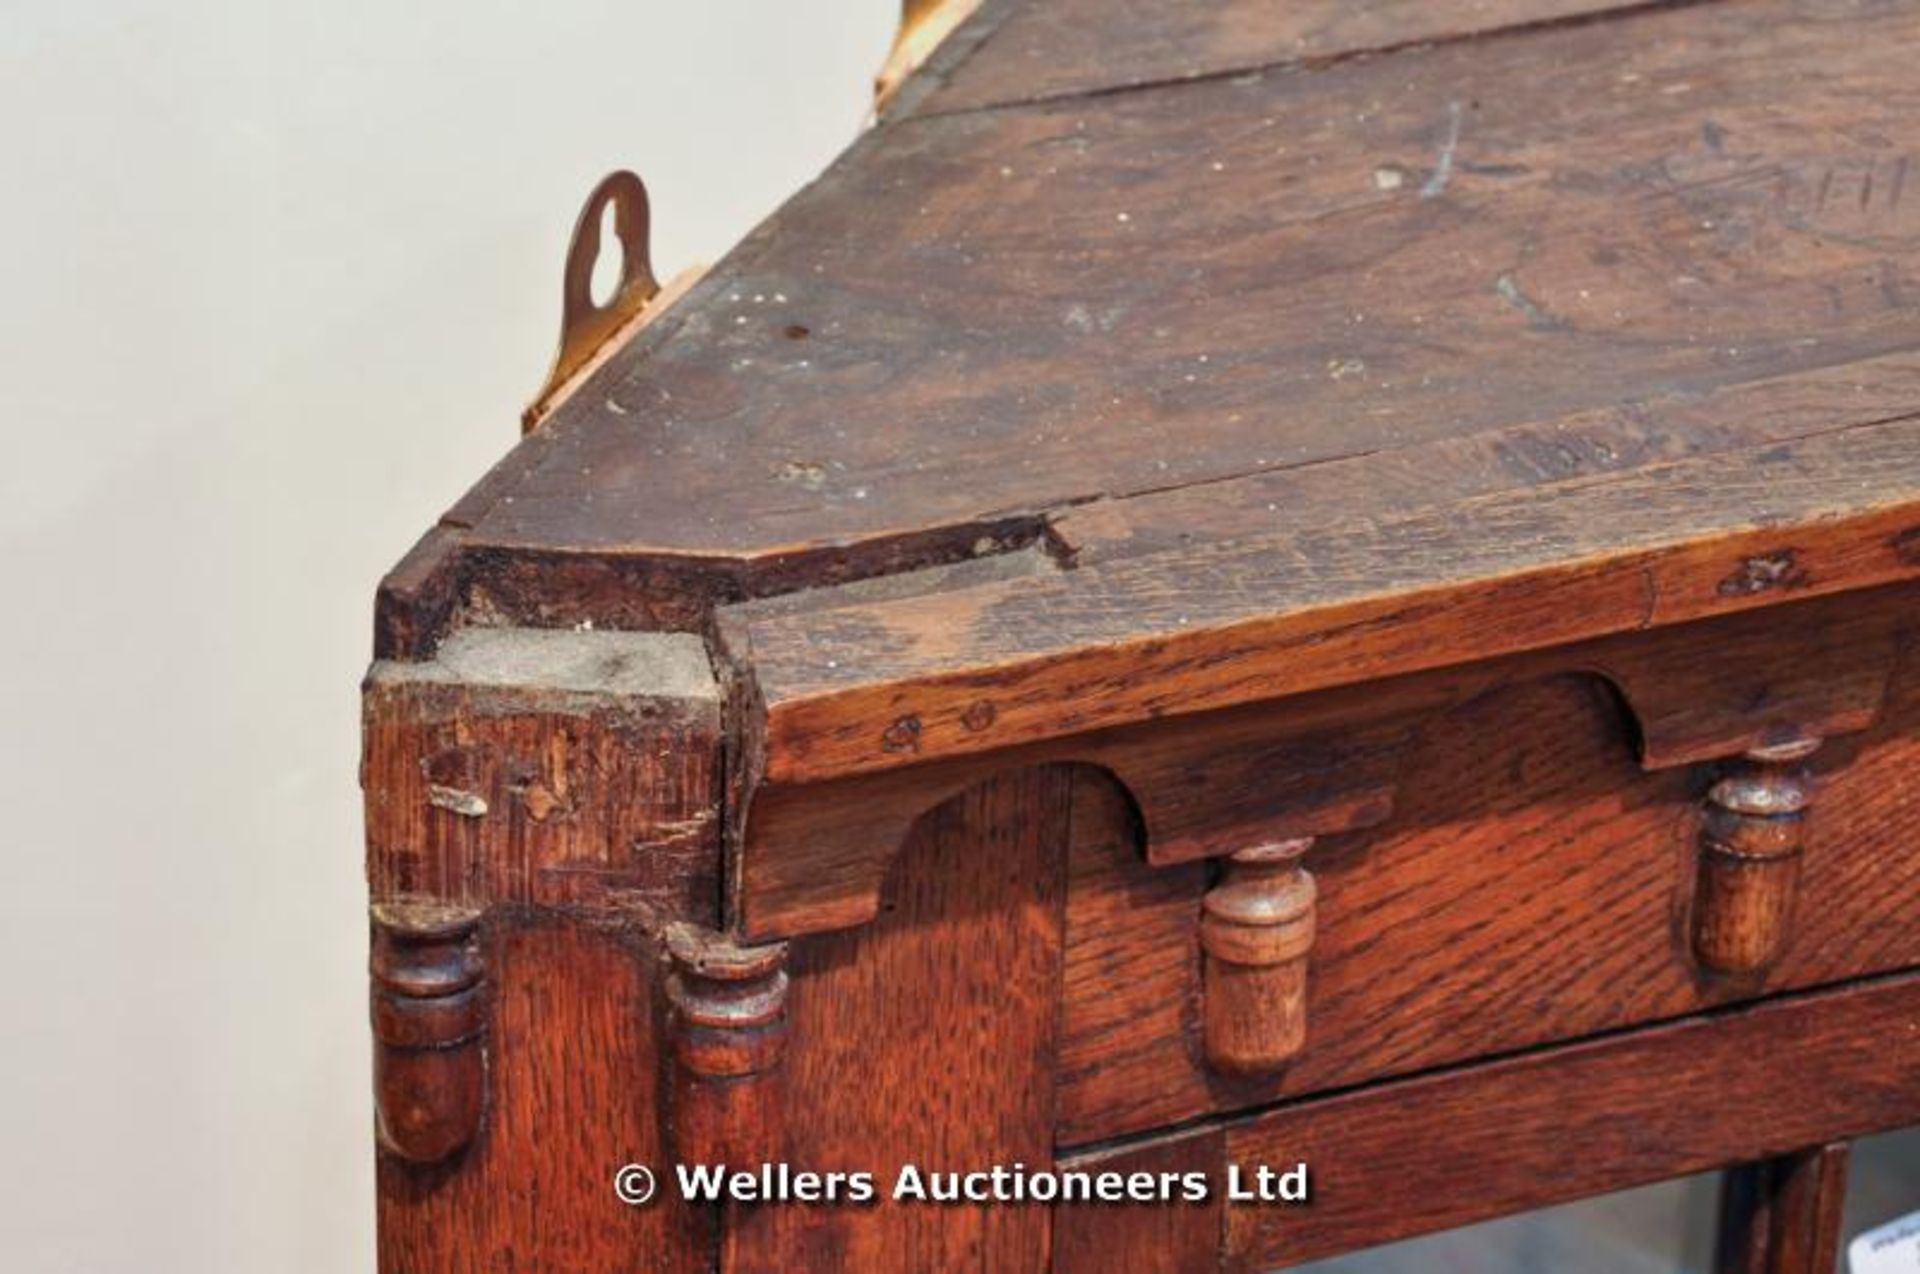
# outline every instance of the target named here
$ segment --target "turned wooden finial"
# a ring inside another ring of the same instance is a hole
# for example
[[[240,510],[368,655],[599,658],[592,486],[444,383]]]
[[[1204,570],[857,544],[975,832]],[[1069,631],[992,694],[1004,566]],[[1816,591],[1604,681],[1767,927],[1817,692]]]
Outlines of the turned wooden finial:
[[[679,1155],[686,1161],[703,1163],[769,1161],[778,1157],[780,1142],[777,1102],[768,1076],[783,1056],[787,1037],[785,943],[745,946],[696,926],[681,924],[668,929],[667,944],[674,968],[666,988],[674,1011],[673,1033],[674,1081]]]
[[[396,901],[372,906],[372,1024],[376,1042],[374,1073],[378,1137],[383,1148],[407,1160],[424,1163],[445,1159],[466,1147],[478,1130],[485,1102],[483,1039],[485,1029],[484,968],[478,941],[479,909],[428,901]]]
[[[1216,1070],[1254,1075],[1278,1068],[1300,1051],[1306,1039],[1307,957],[1314,940],[1316,886],[1299,861],[1314,842],[1310,837],[1281,841],[1235,852],[1225,860],[1222,878],[1203,898],[1200,938],[1204,956],[1204,1037],[1207,1060]]]
[[[1820,739],[1808,739],[1752,750],[1708,791],[1699,839],[1691,928],[1694,957],[1703,968],[1728,975],[1754,975],[1769,968],[1786,944],[1803,851],[1806,813],[1811,799],[1811,783],[1801,763],[1819,747]]]

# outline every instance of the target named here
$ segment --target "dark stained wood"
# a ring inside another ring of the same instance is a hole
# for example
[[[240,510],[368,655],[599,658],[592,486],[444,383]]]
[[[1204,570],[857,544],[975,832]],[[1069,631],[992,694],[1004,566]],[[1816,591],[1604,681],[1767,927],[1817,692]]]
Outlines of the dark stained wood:
[[[484,964],[476,939],[481,913],[475,908],[431,903],[389,902],[372,908],[372,1024],[375,1042],[374,1081],[377,1132],[382,1149],[419,1164],[442,1161],[466,1148],[478,1130],[485,1101],[483,1038],[486,1024]]]
[[[880,881],[912,820],[940,799],[1006,769],[1061,760],[1091,764],[1114,776],[1138,801],[1147,858],[1158,865],[1223,854],[1262,840],[1345,831],[1378,823],[1391,809],[1392,783],[1421,708],[1431,709],[1462,691],[1459,681],[1443,678],[1389,699],[1383,716],[1378,695],[1337,692],[1276,711],[1270,706],[1111,731],[1019,751],[862,776],[838,783],[758,787],[736,829],[743,837],[734,873],[736,918],[749,935],[762,939],[862,923],[874,914]]]
[[[1817,748],[1818,741],[1802,741],[1753,752],[1709,789],[1702,815],[1690,925],[1693,953],[1704,969],[1736,976],[1750,976],[1764,971],[1778,956],[1788,939],[1805,842],[1805,825],[1813,792],[1801,762]]]
[[[449,516],[462,574],[453,593],[504,594],[510,620],[577,603],[565,583],[512,574],[527,559],[656,580],[634,618],[692,628],[715,600],[991,552],[1073,506],[1380,453],[1435,454],[1441,487],[1474,458],[1446,454],[1448,439],[1669,402],[1800,374],[1844,380],[1848,366],[1914,350],[1916,208],[1899,139],[1920,93],[1908,71],[1920,19],[1906,4],[1744,0],[1654,8],[1325,68],[902,123],[872,132],[629,346]]]
[[[438,525],[427,532],[381,582],[374,607],[374,655],[377,660],[410,660],[427,658],[448,627],[458,605],[462,571],[460,534],[454,528]]]
[[[788,1122],[786,1161],[816,1171],[874,1171],[882,1200],[869,1207],[765,1207],[740,1213],[727,1268],[740,1274],[808,1269],[956,1268],[1024,1270],[1044,1268],[1050,1241],[1048,1211],[1035,1207],[886,1202],[896,1171],[909,1162],[929,1172],[979,1170],[1000,1162],[1042,1168],[1052,1161],[1054,1052],[1059,1010],[1067,825],[1072,770],[1056,767],[1025,771],[988,782],[938,808],[919,823],[891,878],[882,915],[867,927],[795,942],[791,951],[790,1045],[780,1073]]]
[[[1774,1159],[1774,1190],[1771,1202],[1772,1267],[1768,1274],[1833,1274],[1840,1247],[1848,1161],[1848,1146],[1837,1142],[1812,1151]]]
[[[1057,1100],[1058,1133],[1063,1144],[1085,1143],[1108,1131],[1141,1130],[1190,1118],[1207,1106],[1198,1060],[1201,973],[1197,917],[1207,882],[1207,864],[1199,862],[1142,870],[1137,820],[1123,788],[1084,773],[1073,792]]]
[[[1652,392],[1591,411],[1441,440],[1415,449],[1377,451],[1315,465],[1271,469],[1232,479],[1074,506],[1052,517],[1049,528],[1064,553],[1082,567],[1111,558],[1165,551],[1201,542],[1238,539],[1346,520],[1360,503],[1374,516],[1395,515],[1503,491],[1537,487],[1704,455],[1721,454],[1913,415],[1920,400],[1920,356],[1902,353],[1697,392]]]
[[[1160,1141],[1066,1157],[1063,1168],[1130,1168],[1165,1161],[1177,1141],[1199,1142],[1179,1155],[1210,1160],[1217,1187],[1228,1164],[1309,1165],[1313,1202],[1304,1208],[1230,1204],[1223,1209],[1224,1270],[1257,1271],[1741,1161],[1785,1154],[1808,1144],[1895,1128],[1920,1119],[1920,1033],[1910,1028],[1920,1009],[1920,979],[1905,976],[1747,1007],[1642,1031],[1307,1102]],[[1433,1135],[1408,1135],[1412,1112]]]
[[[726,634],[731,653],[750,667],[765,706],[765,774],[773,781],[804,781],[1007,747],[1068,732],[1220,707],[1668,624],[1919,576],[1920,501],[1914,486],[1920,455],[1920,422],[1850,430],[1726,459],[1700,459],[1481,500],[1393,519],[1358,518],[1284,536],[1254,538],[967,589],[746,620]]]
[[[1730,1167],[1721,1174],[1713,1258],[1714,1274],[1767,1274],[1771,1245],[1771,1197],[1776,1159]]]
[[[661,1061],[654,984],[657,957],[652,949],[621,936],[547,918],[494,913],[484,938],[489,963],[487,1106],[483,1132],[465,1154],[442,1165],[421,1166],[382,1154],[378,1167],[380,1269],[398,1274],[491,1270],[587,1270],[644,1274],[694,1274],[714,1268],[712,1219],[680,1202],[677,1192],[665,1188],[645,1207],[626,1206],[613,1195],[613,1174],[626,1163],[643,1163],[661,1171],[672,1159],[667,1110],[660,1093]]]
[[[673,967],[666,991],[672,1007],[674,1140],[677,1163],[697,1165],[778,1161],[782,1143],[783,1109],[775,1073],[787,1046],[785,944],[744,947],[694,925],[674,924],[665,933]]]
[[[1723,1182],[1715,1274],[1833,1274],[1839,1252],[1849,1153],[1846,1143],[1835,1143],[1730,1169]]]
[[[1733,981],[1701,975],[1690,948],[1685,918],[1694,879],[1700,778],[1686,770],[1639,772],[1616,708],[1596,684],[1567,679],[1501,689],[1434,721],[1409,759],[1394,816],[1375,830],[1321,842],[1309,857],[1318,887],[1304,1048],[1279,1075],[1230,1083],[1206,1065],[1197,1013],[1205,983],[1193,948],[1204,881],[1190,874],[1169,881],[1142,862],[1117,796],[1077,805],[1059,1104],[1063,1144],[1081,1144],[1260,1103],[1693,1013],[1729,1001],[1920,964],[1920,939],[1904,918],[1920,882],[1920,863],[1903,849],[1920,833],[1920,797],[1901,777],[1920,761],[1920,699],[1911,678],[1876,728],[1819,759],[1820,815],[1808,824],[1801,907],[1778,959],[1760,978]]]
[[[1310,0],[1285,3],[1212,3],[1207,0],[1070,0],[1066,4],[1013,1],[986,15],[972,54],[912,94],[914,114],[941,113],[1244,72],[1271,66],[1321,65],[1333,60],[1637,7],[1633,0]]]
[[[1776,1179],[1772,1204],[1774,1246],[1770,1274],[1834,1274],[1841,1241],[1841,1222],[1847,1201],[1847,1146],[1843,1142],[1774,1160]]]
[[[1854,733],[1872,725],[1888,693],[1890,680],[1904,658],[1900,650],[1920,627],[1920,590],[1904,586],[1736,614],[1709,622],[1634,634],[1558,653],[1563,666],[1588,668],[1606,678],[1631,708],[1642,765],[1649,770],[1725,760],[1745,754]]]

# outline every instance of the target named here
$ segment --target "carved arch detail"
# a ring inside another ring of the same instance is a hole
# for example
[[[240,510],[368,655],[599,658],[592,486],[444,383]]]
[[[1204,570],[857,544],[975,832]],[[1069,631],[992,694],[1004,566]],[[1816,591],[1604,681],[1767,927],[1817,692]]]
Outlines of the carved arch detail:
[[[1254,846],[1363,830],[1390,816],[1402,763],[1431,719],[1484,694],[1552,676],[1589,675],[1611,687],[1634,726],[1640,764],[1650,770],[1713,762],[1861,730],[1873,722],[1885,694],[1899,645],[1898,608],[1860,606],[1855,598],[1806,602],[1789,625],[1775,612],[1755,612],[1215,712],[1173,716],[990,754],[811,784],[761,786],[737,826],[729,880],[732,925],[748,942],[856,926],[871,919],[892,857],[919,816],[996,773],[1040,764],[1078,763],[1104,770],[1125,790],[1138,812],[1147,860],[1157,866],[1225,856]]]

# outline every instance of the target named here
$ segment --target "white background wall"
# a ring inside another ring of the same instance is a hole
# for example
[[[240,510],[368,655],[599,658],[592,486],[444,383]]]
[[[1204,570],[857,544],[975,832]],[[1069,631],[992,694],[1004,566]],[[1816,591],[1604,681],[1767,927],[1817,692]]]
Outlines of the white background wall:
[[[543,376],[556,334],[560,259],[577,204],[606,169],[634,166],[653,192],[658,270],[714,259],[854,137],[898,10],[897,0],[501,3],[497,0],[0,0],[0,984],[0,1269],[142,1274],[370,1270],[372,1206],[356,708],[375,579],[517,435],[517,412]]]

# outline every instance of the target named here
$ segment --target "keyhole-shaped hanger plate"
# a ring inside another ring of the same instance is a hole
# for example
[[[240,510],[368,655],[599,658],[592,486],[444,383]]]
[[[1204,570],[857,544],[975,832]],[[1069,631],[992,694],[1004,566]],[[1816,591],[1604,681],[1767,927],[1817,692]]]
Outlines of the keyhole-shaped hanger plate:
[[[649,244],[650,209],[647,191],[637,174],[619,169],[601,180],[586,200],[574,228],[563,272],[562,330],[558,351],[545,383],[523,415],[523,425],[529,430],[550,410],[559,394],[623,328],[636,319],[661,289],[652,271]],[[595,303],[592,293],[593,271],[603,248],[602,227],[608,207],[613,211],[613,228],[622,256],[620,280],[605,304]]]

